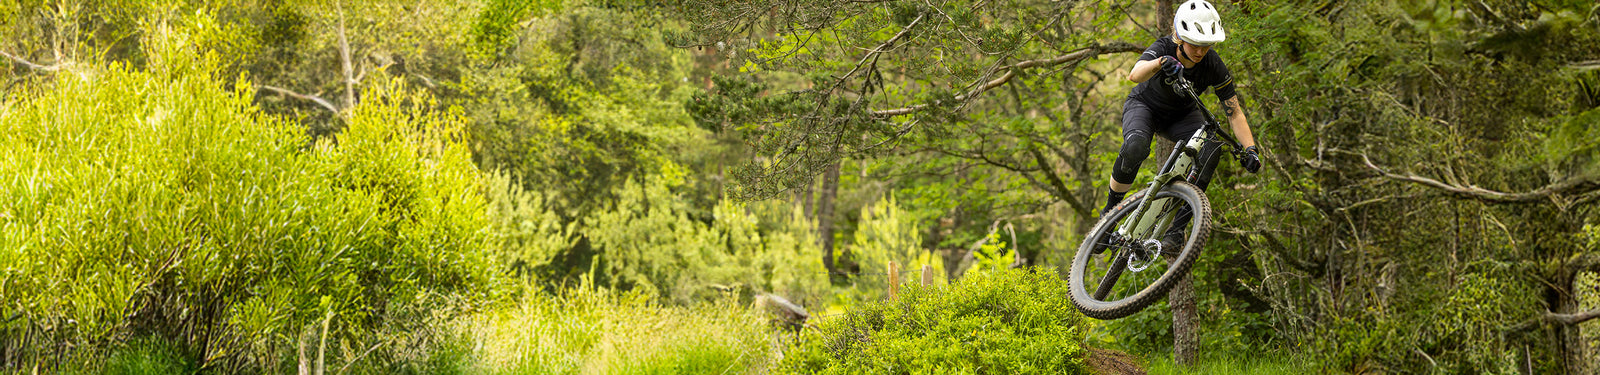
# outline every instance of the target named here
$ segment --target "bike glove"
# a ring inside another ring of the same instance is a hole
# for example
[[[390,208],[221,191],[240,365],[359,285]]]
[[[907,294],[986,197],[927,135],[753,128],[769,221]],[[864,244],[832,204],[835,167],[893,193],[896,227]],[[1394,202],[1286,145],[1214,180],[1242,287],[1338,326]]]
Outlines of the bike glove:
[[[1250,146],[1245,149],[1244,153],[1240,156],[1239,160],[1242,166],[1248,171],[1252,173],[1257,173],[1261,167],[1261,163],[1258,154],[1258,150],[1256,146]]]
[[[1157,60],[1161,67],[1161,71],[1170,77],[1181,76],[1184,69],[1183,65],[1175,57],[1168,55],[1170,56],[1162,56]]]

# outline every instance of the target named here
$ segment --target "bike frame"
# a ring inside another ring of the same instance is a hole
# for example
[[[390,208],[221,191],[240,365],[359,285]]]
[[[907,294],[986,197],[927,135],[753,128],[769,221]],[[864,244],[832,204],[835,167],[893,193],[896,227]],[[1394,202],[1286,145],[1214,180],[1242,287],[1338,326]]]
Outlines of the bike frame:
[[[1176,217],[1175,215],[1146,215],[1151,212],[1165,212],[1173,202],[1166,200],[1153,204],[1155,194],[1175,180],[1192,181],[1203,171],[1196,171],[1195,161],[1201,151],[1211,142],[1219,142],[1212,137],[1218,137],[1233,149],[1229,151],[1237,156],[1243,148],[1234,137],[1222,130],[1220,125],[1199,99],[1190,82],[1180,76],[1175,81],[1173,85],[1180,93],[1187,94],[1202,113],[1205,123],[1203,127],[1195,132],[1188,140],[1177,144],[1172,153],[1148,187],[1147,194],[1131,217],[1136,219],[1123,222],[1117,229],[1117,233],[1122,238],[1135,241],[1155,238],[1166,231]],[[1215,168],[1214,164],[1204,168]]]

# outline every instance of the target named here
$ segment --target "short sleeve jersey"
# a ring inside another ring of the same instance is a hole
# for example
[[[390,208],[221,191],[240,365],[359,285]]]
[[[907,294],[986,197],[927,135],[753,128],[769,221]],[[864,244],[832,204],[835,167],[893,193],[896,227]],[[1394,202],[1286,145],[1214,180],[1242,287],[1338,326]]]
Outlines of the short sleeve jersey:
[[[1212,49],[1194,66],[1184,70],[1183,76],[1195,85],[1202,94],[1206,88],[1211,88],[1219,100],[1224,101],[1233,98],[1236,94],[1235,87],[1230,72],[1216,51]],[[1140,101],[1156,110],[1171,111],[1185,111],[1192,110],[1193,102],[1176,93],[1171,84],[1160,72],[1155,77],[1139,84],[1132,90],[1129,97]],[[1177,54],[1177,46],[1170,35],[1159,39],[1146,49],[1140,57],[1140,61],[1156,60],[1161,56]]]

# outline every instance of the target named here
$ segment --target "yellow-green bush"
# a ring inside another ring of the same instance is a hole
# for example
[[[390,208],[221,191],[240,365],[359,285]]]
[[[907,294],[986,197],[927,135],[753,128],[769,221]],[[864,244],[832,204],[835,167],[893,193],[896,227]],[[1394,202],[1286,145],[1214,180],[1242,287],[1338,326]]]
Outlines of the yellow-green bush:
[[[909,287],[895,300],[862,304],[843,316],[821,324],[821,337],[814,337],[785,356],[777,369],[779,373],[834,374],[933,373],[948,374],[991,373],[1018,374],[1063,374],[1086,373],[1084,340],[1088,325],[1084,316],[1076,310],[1068,298],[1066,284],[1054,272],[1000,269],[987,272],[975,272],[948,286]]]
[[[130,340],[166,340],[185,361],[208,368],[265,369],[302,361],[295,351],[302,342],[325,348],[330,367],[357,360],[374,341],[394,336],[443,309],[471,305],[452,301],[484,300],[492,278],[482,249],[489,238],[479,176],[461,139],[461,123],[454,114],[430,111],[428,99],[382,83],[347,113],[347,127],[339,136],[314,143],[296,123],[261,114],[252,104],[254,85],[242,79],[227,85],[215,76],[215,58],[196,58],[179,44],[153,40],[151,71],[138,71],[119,65],[80,64],[17,92],[0,109],[0,205],[0,354],[12,366],[89,364]],[[327,338],[311,338],[325,329]]]

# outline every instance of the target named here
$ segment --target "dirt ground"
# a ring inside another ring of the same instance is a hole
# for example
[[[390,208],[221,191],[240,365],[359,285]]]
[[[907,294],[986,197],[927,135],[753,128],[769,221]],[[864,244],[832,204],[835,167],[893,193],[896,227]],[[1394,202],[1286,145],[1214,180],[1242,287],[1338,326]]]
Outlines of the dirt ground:
[[[1136,357],[1120,351],[1096,348],[1091,347],[1087,360],[1087,364],[1094,373],[1102,375],[1143,375],[1147,373]]]

